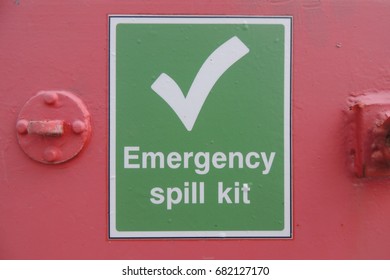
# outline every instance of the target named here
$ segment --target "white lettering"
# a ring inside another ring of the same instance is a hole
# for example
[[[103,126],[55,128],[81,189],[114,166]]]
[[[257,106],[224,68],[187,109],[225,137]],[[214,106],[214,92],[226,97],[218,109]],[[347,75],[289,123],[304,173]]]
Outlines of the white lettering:
[[[130,152],[134,151],[138,151],[141,149],[137,146],[133,147],[124,147],[124,168],[132,168],[136,169],[141,167],[139,166],[141,165],[132,163],[131,165],[130,160],[138,160],[139,158],[139,156],[138,155],[130,154]]]
[[[245,162],[246,164],[249,168],[254,169],[258,168],[260,164],[259,162],[255,162],[254,165],[251,161],[252,156],[253,157],[257,159],[261,158],[259,157],[261,156],[257,153],[255,152],[251,152],[246,155]]]
[[[224,188],[223,182],[218,182],[218,203],[221,204],[232,204],[232,203],[236,204],[240,204],[241,202],[244,204],[250,204],[249,195],[250,188],[249,187],[247,183],[242,184],[242,186],[240,189],[240,182],[236,182],[234,183],[234,187],[230,187]]]
[[[234,168],[235,164],[234,166],[234,159],[235,157],[238,158],[238,168],[243,168],[243,157],[242,153],[238,152],[230,152],[229,155],[229,168]]]
[[[208,173],[209,171],[209,156],[210,156],[208,152],[199,152],[195,155],[194,160],[195,166],[197,167],[195,170],[196,173],[199,174],[203,175]],[[200,159],[203,158],[203,160]]]
[[[254,151],[244,154],[240,152],[230,152],[226,153],[222,152],[195,152],[182,152],[182,153],[174,151],[166,154],[162,152],[140,152],[140,146],[126,146],[124,149],[124,169],[137,169],[142,168],[163,169],[166,167],[172,169],[185,168],[183,169],[194,168],[194,173],[201,175],[207,174],[213,169],[220,169],[227,168],[231,169],[238,168],[261,169],[261,174],[266,175],[270,173],[277,152],[256,152]]]
[[[173,168],[171,169],[176,169],[180,167],[181,163],[181,155],[178,153],[176,152],[172,152],[168,154],[167,159],[167,163],[168,167]]]
[[[224,168],[226,165],[226,159],[227,159],[225,154],[221,152],[217,152],[213,155],[212,160],[212,162],[215,168],[220,169]]]
[[[156,168],[156,162],[158,156],[160,160],[160,162],[159,168],[164,168],[164,154],[161,152],[153,153],[155,152],[143,152],[142,155],[142,162],[143,168],[147,168],[148,164],[148,158],[150,158],[150,167],[152,168]]]
[[[275,152],[271,152],[269,159],[264,151],[263,153],[262,151],[261,156],[265,166],[265,169],[261,173],[265,175],[269,173],[272,166],[273,161],[276,153]]]
[[[181,187],[169,187],[165,189],[158,187],[152,188],[150,192],[150,201],[154,204],[163,204],[166,200],[166,210],[172,210],[174,205],[183,204],[205,204],[205,189],[204,182],[184,182],[184,186],[180,188]]]
[[[156,187],[151,190],[151,196],[150,201],[154,204],[161,204],[163,203],[165,199],[164,197],[164,193],[163,189],[159,187]]]
[[[232,202],[229,196],[229,192],[230,192],[232,188],[227,188],[224,190],[223,184],[222,182],[218,182],[218,203],[220,204],[224,203],[224,199],[226,202],[226,203],[231,204]]]
[[[167,209],[170,210],[172,209],[172,205],[181,203],[182,197],[182,193],[180,189],[176,187],[174,188],[168,188],[167,191]]]
[[[248,194],[250,190],[249,186],[247,185],[249,184],[244,183],[242,188],[243,196],[243,200],[244,204],[250,204],[250,200],[249,199]]]
[[[185,152],[184,155],[184,168],[189,168],[189,159],[193,157],[193,153],[191,152]]]

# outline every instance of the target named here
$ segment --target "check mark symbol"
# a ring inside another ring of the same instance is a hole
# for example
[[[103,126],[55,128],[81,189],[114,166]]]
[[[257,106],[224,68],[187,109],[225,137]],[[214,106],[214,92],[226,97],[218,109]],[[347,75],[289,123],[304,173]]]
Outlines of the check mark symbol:
[[[218,47],[205,61],[196,75],[193,81],[186,97],[184,95],[182,91],[175,81],[171,77],[164,73],[160,74],[151,87],[173,110],[182,122],[188,131],[191,131],[194,125],[204,103],[211,90],[220,77],[236,62],[248,53],[249,49],[247,47],[238,37],[235,36],[230,39]]]

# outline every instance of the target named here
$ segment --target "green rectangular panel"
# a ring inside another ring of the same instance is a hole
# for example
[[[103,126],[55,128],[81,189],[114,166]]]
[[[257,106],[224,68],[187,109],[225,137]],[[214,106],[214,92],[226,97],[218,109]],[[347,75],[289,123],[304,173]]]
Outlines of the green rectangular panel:
[[[189,237],[291,237],[290,127],[291,77],[291,18],[252,17],[248,18],[228,17],[174,17],[110,16],[110,25],[110,213],[109,218],[110,238]]]

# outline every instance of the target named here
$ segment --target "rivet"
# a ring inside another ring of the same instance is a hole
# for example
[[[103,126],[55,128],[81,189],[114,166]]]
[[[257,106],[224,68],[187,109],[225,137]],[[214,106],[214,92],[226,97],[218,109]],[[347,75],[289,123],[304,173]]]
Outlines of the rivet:
[[[22,119],[18,121],[16,125],[16,129],[19,134],[26,134],[28,131],[28,126],[29,122],[27,120],[23,119]]]
[[[60,156],[60,150],[58,148],[54,147],[49,147],[45,149],[44,154],[44,159],[48,162],[53,162],[58,160]]]
[[[57,93],[53,92],[46,92],[43,97],[46,104],[51,105],[55,104],[58,100],[58,98],[59,98]]]
[[[72,123],[72,128],[74,133],[79,134],[85,131],[86,130],[86,126],[84,122],[80,120],[77,120]]]

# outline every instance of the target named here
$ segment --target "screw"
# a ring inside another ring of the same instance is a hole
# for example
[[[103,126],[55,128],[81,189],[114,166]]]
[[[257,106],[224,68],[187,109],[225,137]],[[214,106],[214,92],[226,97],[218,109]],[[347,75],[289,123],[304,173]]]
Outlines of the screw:
[[[23,119],[22,119],[18,121],[16,125],[16,129],[19,134],[26,134],[28,131],[28,126],[29,122],[27,120]]]
[[[51,105],[55,104],[58,100],[58,98],[59,98],[57,93],[53,92],[46,92],[43,97],[46,104]]]
[[[77,120],[72,123],[72,128],[74,133],[79,134],[85,131],[86,130],[86,126],[84,122],[80,120]]]
[[[49,147],[45,149],[44,154],[44,159],[48,162],[53,162],[58,160],[60,156],[61,153],[59,149],[55,147]]]

